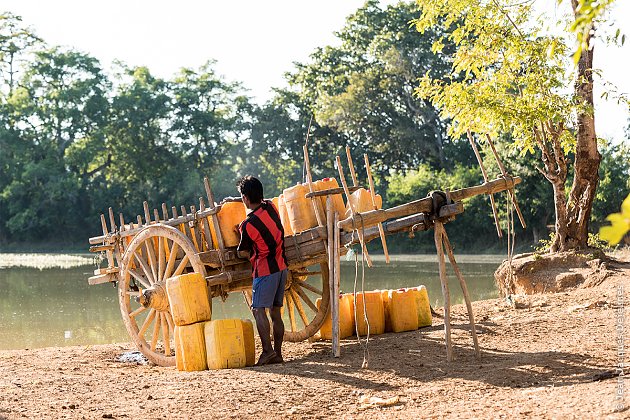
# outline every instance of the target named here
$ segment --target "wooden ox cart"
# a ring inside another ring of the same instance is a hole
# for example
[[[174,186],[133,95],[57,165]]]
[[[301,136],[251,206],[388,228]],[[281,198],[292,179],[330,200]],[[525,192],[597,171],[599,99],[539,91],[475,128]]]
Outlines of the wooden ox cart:
[[[117,283],[119,304],[124,324],[132,340],[150,362],[163,366],[175,365],[173,338],[174,324],[170,313],[165,284],[167,278],[184,273],[199,273],[207,279],[210,301],[217,296],[224,299],[232,292],[244,292],[246,302],[251,295],[252,278],[250,261],[237,257],[235,247],[225,247],[217,217],[222,205],[216,205],[209,181],[204,179],[207,207],[203,198],[199,198],[199,209],[194,206],[168,209],[163,203],[160,212],[155,208],[151,214],[148,204],[144,201],[144,217],[138,215],[135,223],[126,223],[121,213],[117,224],[111,207],[108,216],[101,215],[102,235],[90,238],[90,251],[106,253],[107,267],[95,270],[95,275],[89,278],[89,284]],[[501,177],[478,186],[432,195],[396,207],[352,214],[344,220],[333,223],[340,215],[333,212],[330,198],[324,215],[321,205],[315,206],[319,226],[285,238],[285,248],[289,271],[285,292],[285,316],[289,318],[286,324],[285,340],[295,342],[308,339],[320,329],[329,311],[332,296],[338,296],[338,262],[352,244],[361,243],[365,251],[365,243],[376,238],[402,231],[428,230],[436,220],[448,220],[464,210],[460,200],[480,194],[490,194],[513,189],[521,178]],[[315,191],[305,195],[315,204],[319,197],[350,193],[359,188],[352,168],[354,186],[347,186],[338,160],[343,188]],[[311,182],[307,159],[307,179]],[[337,238],[334,247],[329,237]],[[336,276],[337,282],[329,281]]]

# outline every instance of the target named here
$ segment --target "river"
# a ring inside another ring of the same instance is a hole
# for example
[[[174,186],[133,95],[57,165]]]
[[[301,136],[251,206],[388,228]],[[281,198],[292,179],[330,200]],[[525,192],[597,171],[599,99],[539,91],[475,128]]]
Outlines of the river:
[[[89,286],[86,281],[95,267],[89,265],[67,268],[51,268],[5,267],[0,266],[0,349],[19,349],[55,346],[100,344],[129,341],[119,310],[116,289],[109,284]],[[441,308],[442,302],[436,255],[399,255],[392,257],[392,262],[387,266],[381,256],[374,256],[374,264],[372,268],[365,267],[365,290],[394,289],[424,284],[427,288],[432,306]],[[497,255],[461,255],[457,257],[473,301],[498,297],[492,274],[503,258]],[[213,302],[213,318],[249,318],[249,312],[241,294],[233,293],[224,303],[216,297]],[[342,260],[341,288],[343,292],[352,292],[355,279],[355,261]],[[457,281],[449,267],[451,296],[454,303],[461,303],[463,298]],[[361,267],[359,263],[358,290],[361,289]]]

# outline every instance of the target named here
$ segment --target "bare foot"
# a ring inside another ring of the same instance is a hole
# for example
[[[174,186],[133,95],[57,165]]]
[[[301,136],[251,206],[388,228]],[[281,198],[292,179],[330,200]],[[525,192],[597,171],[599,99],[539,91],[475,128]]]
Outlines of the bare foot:
[[[257,366],[262,366],[269,363],[272,360],[276,357],[276,353],[273,351],[270,353],[265,353],[263,352],[260,356],[258,362],[254,365]]]
[[[268,362],[268,364],[275,364],[284,363],[284,360],[282,356],[280,355],[276,355],[275,357]]]

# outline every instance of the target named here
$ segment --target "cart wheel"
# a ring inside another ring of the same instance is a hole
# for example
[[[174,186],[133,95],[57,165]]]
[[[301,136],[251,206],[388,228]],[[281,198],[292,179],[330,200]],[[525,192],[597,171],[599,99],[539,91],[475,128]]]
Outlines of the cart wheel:
[[[289,323],[285,323],[284,341],[297,342],[302,341],[314,335],[321,327],[325,320],[329,307],[330,300],[328,267],[327,263],[321,263],[319,271],[309,271],[305,269],[299,271],[295,270],[289,271],[284,299],[284,312],[288,315]],[[315,303],[318,298],[322,298],[318,309]]]
[[[160,366],[175,366],[174,345],[174,325],[166,292],[166,279],[183,273],[201,273],[205,278],[205,269],[191,241],[178,229],[163,224],[155,224],[147,227],[134,237],[130,243],[123,257],[118,288],[120,309],[125,326],[132,340],[149,361]]]

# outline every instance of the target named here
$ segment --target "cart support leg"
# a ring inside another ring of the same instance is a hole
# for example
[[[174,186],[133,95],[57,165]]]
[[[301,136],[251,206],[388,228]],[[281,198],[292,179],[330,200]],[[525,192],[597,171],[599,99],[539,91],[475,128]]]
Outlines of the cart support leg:
[[[329,270],[329,277],[330,301],[332,325],[332,352],[334,357],[340,357],[339,314],[339,288],[337,262],[339,258],[339,231],[336,227],[336,222],[338,219],[338,214],[333,211],[332,197],[328,195],[326,201],[326,207],[328,242]]]

